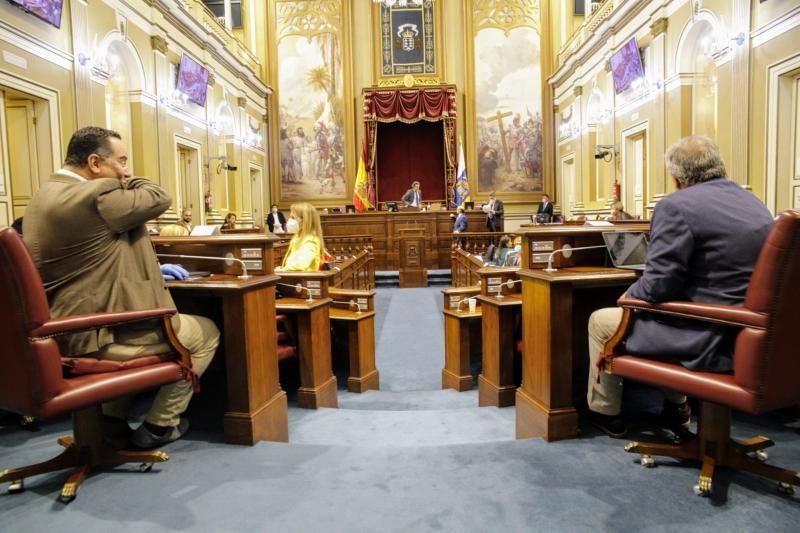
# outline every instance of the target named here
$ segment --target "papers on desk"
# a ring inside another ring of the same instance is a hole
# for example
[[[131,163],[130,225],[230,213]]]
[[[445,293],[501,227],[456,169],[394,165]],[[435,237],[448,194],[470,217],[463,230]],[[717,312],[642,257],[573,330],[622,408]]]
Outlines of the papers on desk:
[[[595,227],[613,227],[614,225],[612,222],[600,220],[601,221],[586,221],[585,225]]]
[[[215,225],[198,225],[193,228],[190,234],[192,236],[207,236],[218,235],[220,232],[220,227]]]

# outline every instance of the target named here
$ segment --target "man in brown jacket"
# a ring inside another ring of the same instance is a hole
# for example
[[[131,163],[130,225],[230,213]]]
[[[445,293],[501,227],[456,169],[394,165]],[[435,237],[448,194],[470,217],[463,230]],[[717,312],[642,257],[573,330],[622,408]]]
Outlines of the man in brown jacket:
[[[25,212],[25,239],[40,271],[54,317],[89,313],[175,307],[163,279],[145,224],[165,211],[171,205],[171,198],[163,189],[146,179],[131,176],[126,148],[118,133],[98,127],[87,127],[76,131],[69,142],[65,164],[35,194]],[[63,353],[74,356],[92,355],[102,359],[125,360],[147,354],[169,352],[158,323],[144,324],[80,333],[59,340]],[[131,436],[132,443],[141,448],[156,447],[180,438],[188,428],[188,422],[179,416],[187,409],[192,393],[192,383],[183,381],[164,386],[160,389],[144,422]],[[191,351],[193,368],[198,375],[208,366],[219,342],[219,331],[211,320],[203,317],[181,314],[172,319],[178,338]],[[110,427],[129,429],[126,422],[127,402],[113,402],[103,406]]]

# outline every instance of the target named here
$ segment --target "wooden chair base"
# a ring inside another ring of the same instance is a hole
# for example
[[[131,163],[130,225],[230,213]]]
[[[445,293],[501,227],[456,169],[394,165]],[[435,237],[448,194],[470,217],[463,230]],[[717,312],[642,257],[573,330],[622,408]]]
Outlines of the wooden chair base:
[[[763,450],[775,444],[770,439],[760,436],[741,441],[735,441],[730,438],[730,408],[706,402],[701,402],[697,434],[686,432],[679,435],[681,440],[677,444],[631,442],[625,446],[625,452],[641,454],[641,464],[646,467],[655,466],[653,456],[665,456],[683,460],[695,460],[701,463],[700,475],[695,490],[698,495],[709,496],[712,491],[714,474],[717,468],[726,467],[744,471],[778,481],[781,493],[794,494],[793,485],[800,485],[800,472],[793,471],[766,464],[767,454]]]
[[[58,444],[65,448],[63,452],[54,458],[37,464],[4,470],[0,474],[0,483],[9,481],[8,493],[19,493],[25,491],[24,480],[33,476],[70,468],[74,469],[62,489],[59,498],[63,503],[69,503],[76,497],[81,485],[93,467],[100,465],[115,466],[127,463],[140,463],[140,471],[144,472],[149,471],[154,463],[167,461],[170,457],[163,451],[141,451],[117,450],[104,439],[101,430],[102,416],[98,405],[75,413],[73,420],[75,436],[63,436],[57,439]]]

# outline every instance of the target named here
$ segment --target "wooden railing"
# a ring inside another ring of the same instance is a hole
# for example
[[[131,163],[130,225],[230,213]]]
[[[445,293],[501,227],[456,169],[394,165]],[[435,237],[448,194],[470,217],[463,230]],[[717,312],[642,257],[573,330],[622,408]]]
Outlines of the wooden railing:
[[[473,255],[484,255],[488,246],[493,244],[496,246],[503,236],[507,236],[514,238],[518,234],[510,233],[467,232],[452,235],[452,241],[451,248],[454,250],[459,248]]]
[[[453,287],[462,287],[477,286],[480,278],[478,272],[483,266],[483,261],[479,258],[459,248],[455,248],[452,253],[451,264],[451,274]]]
[[[372,290],[375,285],[374,259],[371,250],[362,249],[352,256],[341,261],[337,260],[333,268],[335,274],[331,282],[332,287],[343,289]]]

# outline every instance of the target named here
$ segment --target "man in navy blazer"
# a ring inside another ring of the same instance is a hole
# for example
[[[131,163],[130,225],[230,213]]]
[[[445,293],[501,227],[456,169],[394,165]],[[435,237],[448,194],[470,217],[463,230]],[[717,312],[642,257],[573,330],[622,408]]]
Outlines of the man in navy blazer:
[[[459,206],[457,209],[457,215],[454,224],[453,233],[457,233],[466,232],[468,229],[468,218],[463,207]]]
[[[742,306],[753,269],[773,222],[773,217],[761,201],[736,183],[727,179],[724,164],[717,146],[706,136],[691,136],[678,141],[666,151],[665,160],[668,172],[673,178],[677,191],[663,198],[656,206],[651,224],[650,243],[644,274],[627,291],[627,296],[655,303],[678,300]],[[645,312],[636,312],[626,343],[627,353],[680,360],[686,368],[701,371],[726,372],[732,369],[732,332],[723,326],[713,326],[676,318],[656,317]],[[614,437],[625,434],[625,423],[621,416],[622,380],[601,372],[599,382],[597,364],[605,343],[617,329],[622,317],[621,307],[596,310],[589,319],[590,373],[587,398],[590,422]],[[685,396],[664,390],[666,398],[662,418],[665,422],[688,426],[690,413]]]

